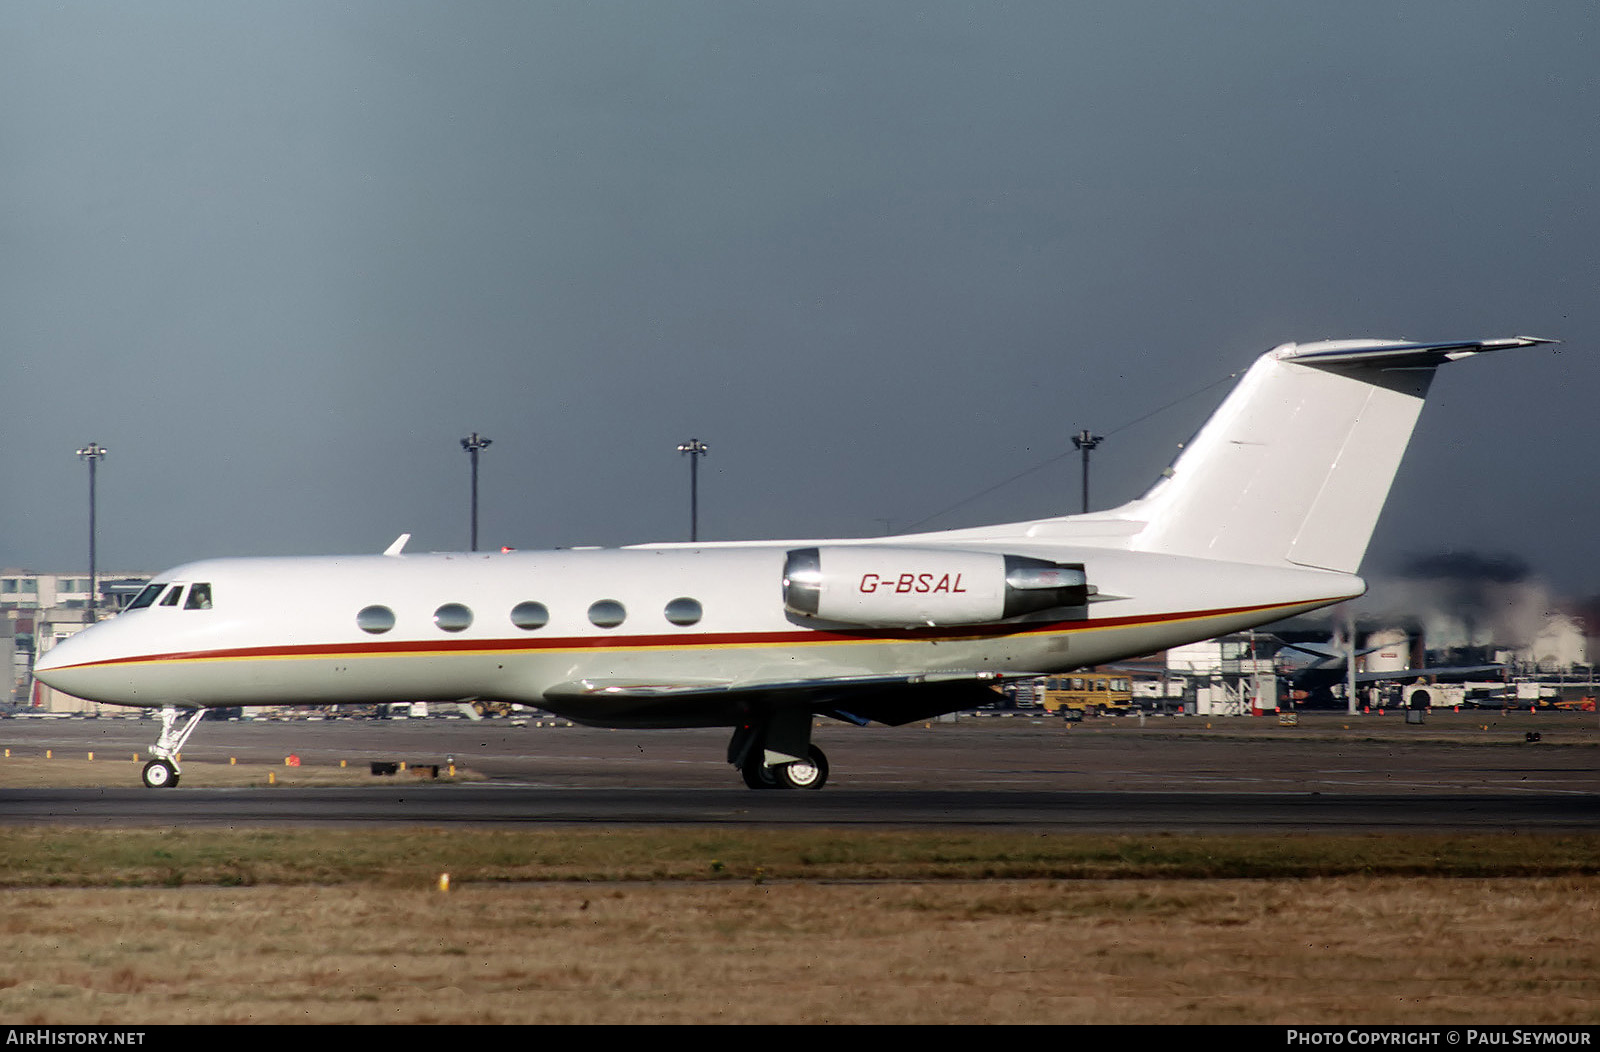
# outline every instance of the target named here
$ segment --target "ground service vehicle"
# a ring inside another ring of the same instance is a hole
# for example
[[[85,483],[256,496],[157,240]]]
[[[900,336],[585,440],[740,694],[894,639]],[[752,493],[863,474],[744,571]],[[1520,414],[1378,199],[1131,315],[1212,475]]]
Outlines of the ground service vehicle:
[[[1075,714],[1079,717],[1130,711],[1132,704],[1131,681],[1124,675],[1084,671],[1069,675],[1046,677],[1038,694],[1041,704],[1047,711],[1064,715]]]

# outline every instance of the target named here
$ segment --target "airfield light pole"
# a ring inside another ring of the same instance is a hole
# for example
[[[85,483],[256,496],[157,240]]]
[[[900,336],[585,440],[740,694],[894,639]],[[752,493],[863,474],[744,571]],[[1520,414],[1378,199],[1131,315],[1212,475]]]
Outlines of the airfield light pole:
[[[691,474],[691,542],[698,542],[698,460],[709,452],[709,447],[696,438],[692,438],[688,442],[677,446],[678,453],[690,456]]]
[[[1075,447],[1080,450],[1082,459],[1082,511],[1086,514],[1089,510],[1089,472],[1090,454],[1100,444],[1104,436],[1093,435],[1087,428],[1072,437]]]
[[[97,618],[96,512],[96,469],[98,461],[104,458],[110,450],[92,441],[90,444],[76,451],[78,456],[89,463],[89,570],[90,574],[87,622],[93,624]]]
[[[478,474],[479,452],[489,446],[493,440],[479,436],[475,431],[471,436],[460,440],[462,448],[469,453],[471,467],[470,551],[478,551]]]
[[[1346,673],[1347,713],[1354,716],[1358,710],[1356,687],[1357,627],[1354,611],[1347,608],[1348,645]]]

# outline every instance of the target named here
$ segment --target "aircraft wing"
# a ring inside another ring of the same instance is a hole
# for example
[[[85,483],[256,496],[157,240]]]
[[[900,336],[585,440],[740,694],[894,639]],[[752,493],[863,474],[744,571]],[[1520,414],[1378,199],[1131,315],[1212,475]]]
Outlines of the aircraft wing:
[[[647,727],[659,720],[681,721],[687,714],[702,713],[706,725],[721,725],[782,709],[803,709],[860,724],[873,721],[894,725],[979,705],[995,700],[992,688],[1007,680],[1032,678],[1040,673],[962,670],[758,681],[706,681],[658,682],[588,679],[562,683],[545,690],[546,708],[579,722]]]
[[[1356,675],[1357,682],[1376,682],[1380,681],[1413,679],[1442,676],[1462,676],[1504,672],[1505,666],[1501,664],[1486,664],[1467,666],[1443,666],[1380,672],[1361,672]]]

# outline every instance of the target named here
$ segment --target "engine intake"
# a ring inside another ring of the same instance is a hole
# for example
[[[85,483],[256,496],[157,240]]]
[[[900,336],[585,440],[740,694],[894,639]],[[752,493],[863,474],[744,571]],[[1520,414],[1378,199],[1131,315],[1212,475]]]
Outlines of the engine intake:
[[[990,623],[1045,609],[1084,605],[1090,591],[1082,564],[1063,564],[1030,557],[970,551],[862,545],[797,549],[787,553],[783,582],[785,609],[804,618],[870,627],[959,626]]]

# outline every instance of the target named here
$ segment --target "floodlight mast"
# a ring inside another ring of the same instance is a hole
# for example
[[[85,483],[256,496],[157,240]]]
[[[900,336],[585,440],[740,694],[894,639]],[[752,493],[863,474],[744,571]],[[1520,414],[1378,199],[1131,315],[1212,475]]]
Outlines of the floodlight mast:
[[[96,506],[96,469],[98,461],[104,458],[110,450],[92,441],[90,444],[77,450],[77,455],[88,462],[89,468],[89,595],[87,613],[87,622],[93,624],[97,619]]]
[[[1072,440],[1076,448],[1081,451],[1082,463],[1082,511],[1086,514],[1089,510],[1089,472],[1090,454],[1103,440],[1103,436],[1093,435],[1087,428],[1074,435]]]
[[[468,437],[460,440],[462,448],[469,453],[471,468],[470,549],[473,553],[478,550],[478,464],[479,452],[491,445],[492,440],[481,436],[475,432]]]
[[[709,453],[709,447],[696,438],[691,438],[689,442],[677,445],[678,453],[690,456],[691,474],[691,542],[698,542],[698,460]]]

